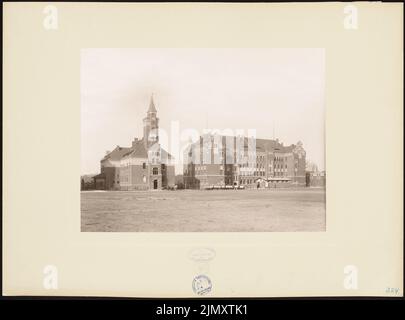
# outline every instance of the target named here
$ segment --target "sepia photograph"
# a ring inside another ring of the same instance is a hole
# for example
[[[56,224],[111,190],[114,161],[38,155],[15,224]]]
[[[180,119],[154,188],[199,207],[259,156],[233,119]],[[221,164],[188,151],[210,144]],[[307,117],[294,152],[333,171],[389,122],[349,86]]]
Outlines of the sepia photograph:
[[[273,232],[326,231],[325,191],[326,183],[324,137],[324,50],[316,48],[297,49],[81,49],[81,232]]]

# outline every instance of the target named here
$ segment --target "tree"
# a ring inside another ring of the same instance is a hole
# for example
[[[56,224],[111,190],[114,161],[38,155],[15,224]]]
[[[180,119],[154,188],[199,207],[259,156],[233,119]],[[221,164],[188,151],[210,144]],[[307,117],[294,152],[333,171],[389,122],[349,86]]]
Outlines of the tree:
[[[311,172],[318,172],[318,166],[312,161],[308,159],[306,162],[306,171]]]

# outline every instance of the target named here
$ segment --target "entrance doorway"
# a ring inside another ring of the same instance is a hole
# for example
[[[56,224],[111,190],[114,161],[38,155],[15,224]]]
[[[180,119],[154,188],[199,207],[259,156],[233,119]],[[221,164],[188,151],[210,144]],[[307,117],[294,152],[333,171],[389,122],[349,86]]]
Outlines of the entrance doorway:
[[[153,185],[153,189],[157,189],[158,187],[158,181],[156,180],[154,180]]]

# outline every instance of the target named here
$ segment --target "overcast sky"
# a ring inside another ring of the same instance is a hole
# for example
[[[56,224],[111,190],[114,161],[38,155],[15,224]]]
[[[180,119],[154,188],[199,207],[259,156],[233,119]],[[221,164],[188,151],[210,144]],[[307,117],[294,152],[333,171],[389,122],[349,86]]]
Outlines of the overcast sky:
[[[325,109],[324,92],[325,86],[324,49],[308,49],[83,49],[81,53],[81,152],[82,174],[98,173],[100,169],[100,160],[105,154],[106,150],[113,150],[117,145],[129,147],[134,137],[143,137],[143,119],[148,108],[151,94],[153,93],[161,128],[165,129],[170,134],[171,121],[179,121],[180,131],[191,127],[201,132],[204,128],[227,129],[256,129],[257,138],[277,138],[286,145],[302,141],[308,158],[317,164],[320,170],[324,170],[324,123]],[[180,172],[181,165],[175,168]]]

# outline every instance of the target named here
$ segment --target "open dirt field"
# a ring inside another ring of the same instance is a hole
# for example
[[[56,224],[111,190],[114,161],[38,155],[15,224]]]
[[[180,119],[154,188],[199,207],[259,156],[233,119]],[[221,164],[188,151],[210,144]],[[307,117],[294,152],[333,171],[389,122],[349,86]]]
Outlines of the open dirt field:
[[[97,191],[81,192],[81,231],[88,232],[252,232],[325,231],[325,189],[301,188],[301,189],[239,190],[213,190],[143,191],[126,192],[116,191]]]

